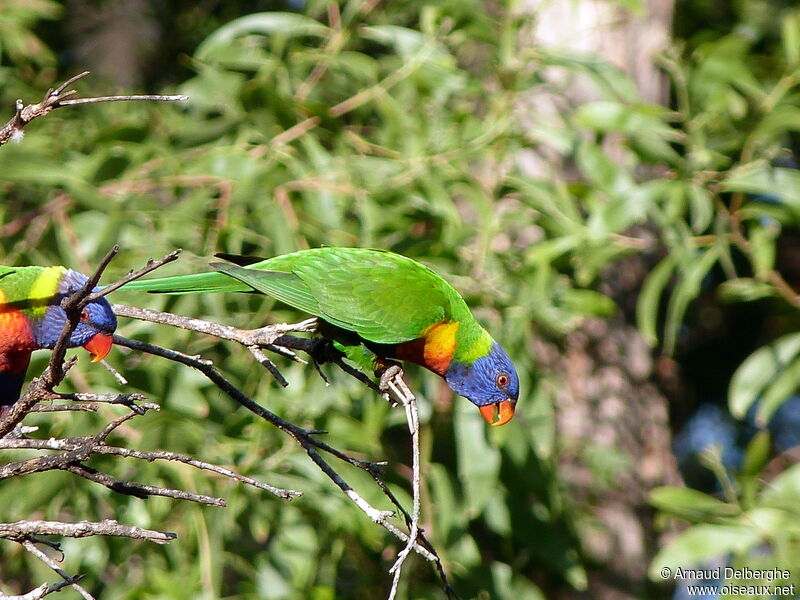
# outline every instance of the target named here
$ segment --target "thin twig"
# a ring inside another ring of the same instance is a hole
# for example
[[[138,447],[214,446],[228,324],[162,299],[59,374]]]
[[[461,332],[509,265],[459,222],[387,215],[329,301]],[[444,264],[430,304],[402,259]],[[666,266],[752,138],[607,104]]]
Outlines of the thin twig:
[[[130,101],[186,101],[189,97],[182,95],[131,95],[78,98],[71,98],[77,93],[73,90],[66,90],[70,85],[87,76],[90,72],[86,71],[72,77],[54,89],[49,89],[39,103],[26,105],[19,98],[15,103],[15,114],[7,123],[0,128],[0,147],[11,140],[22,141],[25,126],[33,120],[48,114],[53,110],[60,107],[107,102]]]
[[[127,379],[116,369],[105,360],[100,360],[100,364],[110,372],[115,379],[118,385],[123,386],[129,385]]]
[[[223,498],[216,497],[170,488],[166,488],[121,480],[80,463],[66,465],[64,469],[78,476],[102,485],[115,492],[144,499],[150,496],[161,496],[203,504],[223,507],[227,505]]]
[[[107,445],[95,445],[90,448],[91,455],[112,455],[143,460],[150,462],[159,460],[180,462],[196,468],[213,472],[269,492],[283,499],[290,499],[303,495],[298,491],[281,489],[235,472],[224,467],[198,460],[190,456],[169,451],[142,451]],[[44,440],[34,439],[0,439],[0,449],[73,450],[93,438],[81,437],[82,438],[58,439],[52,438]]]
[[[420,490],[421,484],[419,437],[419,425],[416,398],[402,379],[402,372],[399,372],[389,383],[390,390],[399,398],[405,409],[409,429],[412,441],[412,489],[413,493],[411,525],[410,526],[408,540],[405,547],[399,554],[394,564],[389,571],[394,576],[388,600],[394,600],[398,589],[403,564],[416,543],[419,532],[420,506]]]
[[[31,591],[21,595],[7,596],[9,595],[0,595],[0,600],[39,600],[70,585],[82,579],[83,575],[79,575],[69,578],[71,579],[65,579],[53,584],[43,584]]]
[[[248,346],[248,349],[258,362],[268,370],[282,387],[287,387],[289,383],[280,372],[277,367],[258,346]]]
[[[165,102],[180,101],[184,101],[188,100],[188,96],[184,95],[118,95],[116,96],[110,96],[83,98],[60,101],[57,106],[58,107],[110,102],[129,101],[161,101]]]
[[[96,292],[91,293],[86,299],[85,304],[93,302],[106,295],[120,288],[126,284],[178,259],[182,249],[176,249],[160,259],[148,259],[145,266],[139,269],[129,272],[126,276],[111,284],[104,287]]]
[[[61,569],[56,562],[46,555],[43,551],[39,550],[36,546],[29,538],[21,542],[25,549],[46,564],[61,577],[64,581],[68,581],[73,588],[86,600],[95,600],[95,597],[78,584],[76,580]]]

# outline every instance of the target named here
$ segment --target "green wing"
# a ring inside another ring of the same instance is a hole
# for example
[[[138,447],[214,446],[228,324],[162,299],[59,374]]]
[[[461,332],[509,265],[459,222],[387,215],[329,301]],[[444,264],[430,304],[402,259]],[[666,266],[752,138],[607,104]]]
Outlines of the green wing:
[[[398,343],[417,338],[426,327],[439,322],[471,316],[464,302],[455,290],[433,271],[411,259],[387,251],[346,248],[317,248],[274,258],[244,267],[214,263],[214,267],[259,291],[274,297],[294,307],[318,316],[335,325],[355,332],[365,339],[378,343]]]

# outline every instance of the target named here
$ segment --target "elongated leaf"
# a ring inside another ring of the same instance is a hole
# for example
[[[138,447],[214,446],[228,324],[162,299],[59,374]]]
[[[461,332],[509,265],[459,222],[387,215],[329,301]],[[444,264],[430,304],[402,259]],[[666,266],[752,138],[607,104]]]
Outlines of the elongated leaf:
[[[728,398],[729,409],[736,418],[743,418],[752,405],[756,402],[769,386],[770,382],[774,382],[787,367],[792,366],[794,371],[800,349],[800,333],[795,333],[782,337],[768,345],[759,349],[752,354],[742,363],[733,376],[729,389]],[[783,382],[778,392],[774,392],[776,397],[785,390]],[[771,398],[771,403],[777,402],[775,398]],[[796,376],[792,375],[789,380]]]
[[[712,198],[706,189],[696,185],[690,185],[688,188],[688,195],[691,213],[691,223],[692,231],[699,234],[705,231],[711,223],[714,214]]]
[[[795,357],[792,361],[788,363],[766,389],[756,415],[756,422],[761,426],[765,426],[773,415],[785,400],[787,400],[800,386],[800,357]]]
[[[642,287],[636,310],[637,326],[645,341],[651,346],[655,346],[658,341],[657,327],[659,312],[660,300],[665,288],[677,265],[677,258],[673,255],[668,255],[655,267],[647,277]]]
[[[800,171],[796,170],[776,167],[769,167],[762,162],[745,165],[731,172],[722,185],[723,191],[740,192],[773,197],[791,207],[797,215],[800,210]]]
[[[739,301],[754,301],[766,297],[775,295],[775,288],[770,284],[750,278],[739,278],[729,280],[720,285],[718,291],[722,300],[730,302]]]
[[[677,568],[697,567],[707,560],[729,553],[740,554],[754,547],[761,542],[761,533],[752,527],[741,525],[716,525],[703,524],[694,526],[680,534],[670,543],[665,547],[661,549],[651,563],[649,571],[652,580],[663,581],[662,569],[669,568],[673,574]]]
[[[219,47],[226,45],[236,38],[248,34],[295,36],[301,36],[308,35],[322,37],[326,35],[328,28],[312,18],[300,14],[284,12],[262,12],[248,15],[231,21],[218,29],[204,40],[198,47],[195,56],[200,60],[206,60],[213,59],[213,55]]]
[[[664,338],[664,352],[670,354],[674,351],[678,332],[687,309],[691,301],[695,299],[699,293],[702,281],[719,258],[721,251],[720,246],[712,246],[700,258],[689,263],[683,272],[680,272],[679,280],[671,296],[667,309]]]
[[[428,55],[432,57],[449,55],[446,48],[434,38],[416,30],[392,25],[362,27],[360,33],[366,38],[393,47],[398,54],[405,58],[410,58],[421,53],[429,47]]]
[[[783,49],[787,62],[791,65],[797,65],[800,61],[800,13],[796,10],[784,14],[781,20],[781,36]]]
[[[780,508],[785,508],[795,511],[797,508],[797,498],[800,497],[800,464],[795,464],[788,468],[769,483],[765,488],[760,497],[760,500],[763,505]]]
[[[650,494],[649,503],[658,509],[671,515],[690,521],[700,521],[712,518],[730,517],[741,512],[737,506],[722,501],[700,491],[682,487],[665,486],[654,489]]]

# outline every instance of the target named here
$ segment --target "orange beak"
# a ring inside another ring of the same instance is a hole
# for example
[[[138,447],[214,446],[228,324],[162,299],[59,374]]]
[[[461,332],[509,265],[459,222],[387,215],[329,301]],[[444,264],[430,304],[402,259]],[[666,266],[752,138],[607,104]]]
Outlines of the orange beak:
[[[515,404],[509,400],[505,400],[500,402],[486,405],[479,407],[481,414],[488,424],[494,426],[504,425],[513,418],[515,410]]]
[[[111,335],[104,333],[96,333],[83,347],[92,355],[92,362],[97,362],[104,359],[112,348],[113,342],[113,338]]]

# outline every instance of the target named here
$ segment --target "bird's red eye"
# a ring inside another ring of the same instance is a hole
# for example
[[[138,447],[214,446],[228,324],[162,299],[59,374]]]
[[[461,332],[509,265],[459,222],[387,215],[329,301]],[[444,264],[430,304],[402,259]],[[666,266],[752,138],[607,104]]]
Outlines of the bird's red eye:
[[[502,373],[497,376],[496,381],[497,385],[500,387],[506,387],[509,383],[509,376],[504,373]]]
[[[85,321],[89,319],[89,311],[86,309],[84,309],[81,314],[81,318],[80,316],[81,321]]]

